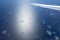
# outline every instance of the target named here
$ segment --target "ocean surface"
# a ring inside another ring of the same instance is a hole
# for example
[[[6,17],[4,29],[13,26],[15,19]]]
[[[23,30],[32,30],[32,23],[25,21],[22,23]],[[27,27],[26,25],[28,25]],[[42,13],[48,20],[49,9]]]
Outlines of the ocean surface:
[[[39,7],[31,5],[31,3],[47,4],[50,5],[59,5],[60,7],[60,0],[0,0],[0,40],[60,40],[60,11],[46,8]]]

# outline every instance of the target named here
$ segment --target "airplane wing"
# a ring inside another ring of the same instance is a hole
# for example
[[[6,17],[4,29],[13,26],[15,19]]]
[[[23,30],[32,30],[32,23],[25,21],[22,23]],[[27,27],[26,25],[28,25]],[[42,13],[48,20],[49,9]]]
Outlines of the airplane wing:
[[[50,9],[56,10],[60,11],[60,6],[54,5],[42,4],[32,3],[31,5],[37,6]]]

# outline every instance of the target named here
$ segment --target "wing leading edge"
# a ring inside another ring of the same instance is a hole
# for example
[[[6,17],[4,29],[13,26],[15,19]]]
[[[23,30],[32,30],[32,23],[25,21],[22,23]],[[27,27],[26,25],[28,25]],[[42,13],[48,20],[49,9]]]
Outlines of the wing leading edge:
[[[50,9],[56,10],[60,11],[60,6],[54,5],[42,4],[32,3],[31,5],[37,6]]]

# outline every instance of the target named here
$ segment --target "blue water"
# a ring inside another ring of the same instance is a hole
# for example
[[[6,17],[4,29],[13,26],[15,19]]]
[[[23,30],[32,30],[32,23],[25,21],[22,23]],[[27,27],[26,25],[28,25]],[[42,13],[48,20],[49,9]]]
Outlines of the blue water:
[[[32,39],[28,39],[28,40],[41,40],[39,39],[44,40],[60,40],[60,11],[48,9],[47,8],[43,8],[34,6],[30,6],[34,9],[35,14],[34,12],[35,16],[36,22],[37,31],[38,32],[34,34],[36,35],[39,37],[36,37],[35,35],[34,39],[33,38],[32,36]],[[0,40],[20,40],[22,39],[18,36],[20,35],[16,35],[19,34],[16,28],[14,27],[16,27],[15,23],[17,22],[15,22],[16,20],[15,14],[16,16],[17,13],[16,12],[18,8],[18,6],[22,5],[21,4],[21,0],[0,0]],[[32,3],[36,3],[47,4],[56,5],[60,5],[60,0],[33,0],[35,1],[30,1],[29,4]],[[48,31],[53,34],[49,35],[50,34],[46,31]],[[48,27],[51,26],[51,28]],[[27,1],[28,0],[26,0],[26,1]],[[17,15],[17,16],[18,16],[19,15]],[[56,36],[56,37],[55,38],[55,36]]]

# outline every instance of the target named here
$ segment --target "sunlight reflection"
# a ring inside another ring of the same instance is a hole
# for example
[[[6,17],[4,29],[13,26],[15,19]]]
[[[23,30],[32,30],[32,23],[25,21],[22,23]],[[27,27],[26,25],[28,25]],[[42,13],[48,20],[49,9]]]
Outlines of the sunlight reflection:
[[[34,30],[35,28],[34,28],[34,25],[35,25],[35,19],[34,19],[34,14],[33,14],[34,13],[32,7],[29,5],[28,4],[22,3],[21,8],[20,9],[18,9],[17,22],[18,24],[17,25],[18,27],[17,27],[18,32],[19,32],[23,34],[20,34],[21,40],[27,40],[27,39],[31,39],[31,37],[34,32]],[[32,34],[31,34],[32,33]]]

